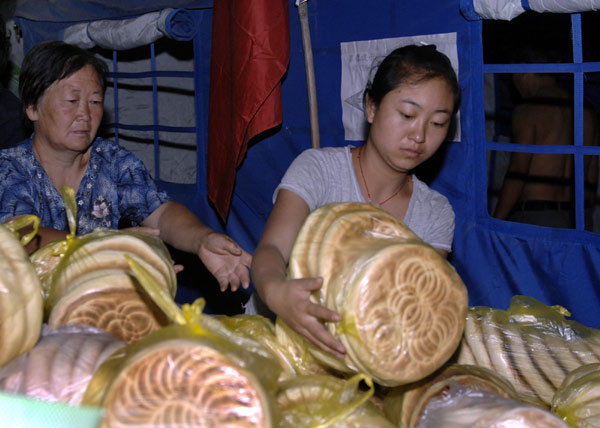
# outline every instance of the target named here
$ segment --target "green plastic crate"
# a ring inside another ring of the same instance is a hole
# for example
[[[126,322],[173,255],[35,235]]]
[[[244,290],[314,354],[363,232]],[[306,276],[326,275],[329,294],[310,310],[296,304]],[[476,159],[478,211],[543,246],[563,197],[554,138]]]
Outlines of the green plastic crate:
[[[98,428],[104,411],[100,408],[81,406],[72,406],[67,404],[52,402],[48,402],[28,397],[9,394],[0,392],[0,421],[2,426],[14,428]]]

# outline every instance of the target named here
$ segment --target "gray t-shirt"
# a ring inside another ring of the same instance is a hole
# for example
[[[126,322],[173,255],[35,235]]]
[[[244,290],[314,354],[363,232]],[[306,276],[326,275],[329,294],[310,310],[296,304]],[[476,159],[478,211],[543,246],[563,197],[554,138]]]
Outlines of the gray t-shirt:
[[[291,164],[274,193],[273,202],[275,202],[279,189],[287,189],[299,195],[308,205],[311,212],[322,205],[334,202],[366,202],[360,191],[359,183],[354,171],[350,150],[351,146],[337,148],[331,147],[316,149],[309,149],[300,154]],[[451,251],[455,224],[455,214],[447,198],[438,192],[430,188],[423,182],[413,175],[413,191],[405,217],[403,221],[416,235],[434,247],[442,250]]]
[[[273,195],[273,203],[275,202],[279,189],[287,189],[301,196],[312,211],[325,204],[335,202],[366,202],[361,193],[358,181],[352,165],[350,146],[331,148],[309,149],[300,154],[291,164]],[[415,234],[435,248],[451,251],[455,224],[455,214],[447,198],[429,187],[413,175],[413,191],[405,217],[403,221]],[[273,318],[274,314],[269,310],[255,292],[245,306],[246,314],[259,314]]]

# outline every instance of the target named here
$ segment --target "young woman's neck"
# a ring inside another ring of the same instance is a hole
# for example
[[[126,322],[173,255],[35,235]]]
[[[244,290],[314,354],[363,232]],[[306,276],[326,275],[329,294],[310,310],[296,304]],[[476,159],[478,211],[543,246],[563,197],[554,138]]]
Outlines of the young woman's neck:
[[[409,199],[411,194],[410,175],[406,173],[396,171],[388,167],[378,156],[377,152],[371,152],[366,144],[353,150],[353,160],[355,172],[362,192],[367,202],[374,205],[385,206],[393,203],[395,199]]]

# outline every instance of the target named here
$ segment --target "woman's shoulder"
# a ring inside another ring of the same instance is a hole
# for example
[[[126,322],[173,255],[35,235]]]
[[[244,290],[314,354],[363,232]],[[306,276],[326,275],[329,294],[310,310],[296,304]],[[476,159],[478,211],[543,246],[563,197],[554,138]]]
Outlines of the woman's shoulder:
[[[106,139],[101,137],[97,137],[94,141],[92,146],[92,150],[97,153],[108,153],[113,154],[117,152],[128,152],[127,150],[113,140],[111,139]]]
[[[420,180],[414,175],[413,176],[414,190],[413,190],[415,198],[418,201],[422,204],[426,204],[429,206],[434,206],[439,209],[443,207],[448,208],[452,210],[451,205],[447,197],[438,191],[431,188],[424,182]]]
[[[99,159],[103,162],[107,162],[118,165],[123,163],[138,162],[138,158],[130,151],[111,139],[106,139],[97,137],[92,146],[92,159]]]
[[[27,187],[38,185],[45,176],[43,170],[35,158],[30,140],[26,140],[16,146],[0,150],[0,192],[12,191],[14,195],[23,191],[23,185]]]
[[[33,156],[33,151],[30,139],[27,139],[15,146],[9,148],[1,149],[0,152],[0,161],[4,164],[13,164],[15,165],[22,164],[30,166],[32,165],[31,160],[31,156]]]
[[[345,162],[349,159],[351,146],[345,146],[343,147],[329,147],[313,148],[307,149],[300,153],[295,159],[295,163],[314,163],[327,164],[341,162]]]

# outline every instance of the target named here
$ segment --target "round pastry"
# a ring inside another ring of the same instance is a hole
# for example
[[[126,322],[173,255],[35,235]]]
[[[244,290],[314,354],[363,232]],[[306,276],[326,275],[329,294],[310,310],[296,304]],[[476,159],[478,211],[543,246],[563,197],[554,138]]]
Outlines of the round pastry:
[[[463,332],[468,305],[468,298],[466,288],[454,268],[431,247],[425,244],[395,244],[386,246],[348,280],[342,293],[345,297],[342,307],[338,308],[343,320],[336,324],[338,337],[347,348],[348,357],[359,367],[363,367],[380,384],[390,386],[417,381],[430,374],[447,362],[459,345]]]
[[[71,288],[59,298],[52,308],[48,321],[48,325],[53,328],[66,324],[80,323],[98,328],[108,332],[128,343],[132,343],[163,326],[168,324],[168,319],[152,301],[141,291],[135,280],[128,273],[118,270],[98,271],[104,275],[99,274]]]
[[[327,299],[328,290],[334,281],[345,272],[350,272],[356,268],[357,260],[361,259],[374,248],[380,248],[389,244],[391,240],[402,242],[418,239],[411,230],[385,211],[377,209],[363,207],[352,211],[341,211],[337,218],[331,222],[324,234],[320,244],[316,250],[316,269],[317,275],[323,277],[323,285],[320,290],[320,303],[324,304]],[[331,290],[334,296],[338,295],[338,290]]]
[[[109,387],[103,402],[105,413],[102,426],[111,428],[151,426],[221,427],[240,428],[265,428],[273,426],[270,403],[261,384],[253,374],[243,369],[221,353],[196,341],[173,339],[147,348],[135,355],[119,372]]]
[[[432,400],[445,395],[451,388],[451,384],[455,383],[475,391],[485,391],[507,399],[518,400],[518,394],[512,385],[506,379],[489,369],[474,365],[464,365],[454,364],[445,367],[432,375],[418,382],[401,386],[391,390],[384,400],[384,407],[385,413],[397,426],[412,427],[417,425],[427,405]]]

